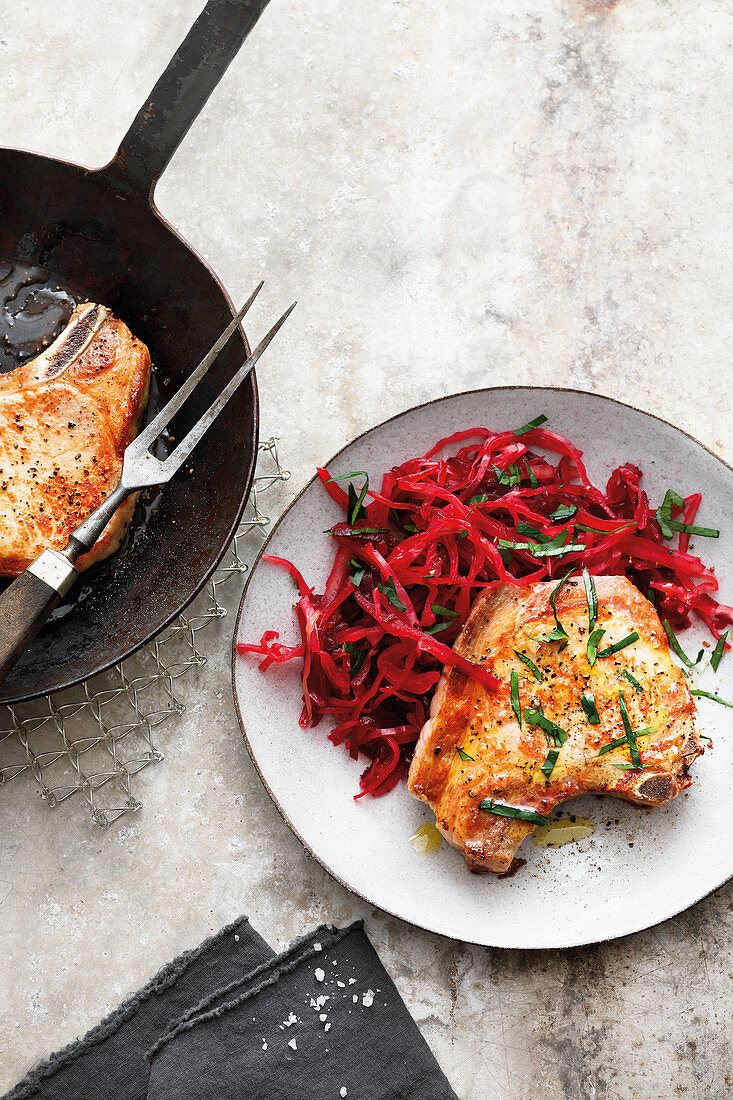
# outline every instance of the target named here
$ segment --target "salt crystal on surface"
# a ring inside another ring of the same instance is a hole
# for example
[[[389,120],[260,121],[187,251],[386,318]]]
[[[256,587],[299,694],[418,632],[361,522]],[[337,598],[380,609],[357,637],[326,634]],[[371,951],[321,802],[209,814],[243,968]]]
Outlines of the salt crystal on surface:
[[[240,937],[239,936],[238,934],[235,934],[234,938],[235,940],[235,942],[239,942]]]
[[[347,1090],[345,1086],[340,1087],[340,1095],[342,1098],[347,1096]]]
[[[297,1044],[295,1039],[293,1037],[288,1043],[288,1044],[293,1050],[297,1050]]]
[[[319,951],[318,952],[322,951],[322,945],[320,942],[316,942],[313,946],[315,951]]]
[[[262,1050],[267,1050],[268,1046],[267,1042],[263,1039]]]
[[[352,985],[356,983],[356,979],[354,978],[349,978],[348,983],[350,985]]]
[[[374,992],[371,988],[363,996],[362,1001],[363,1007],[369,1007],[373,1004],[374,998]]]
[[[325,1013],[321,1013],[319,1017],[319,1018],[321,1022],[325,1022],[327,1019],[327,1014]]]
[[[327,1022],[324,1026],[324,1032],[327,1032],[331,1027],[331,1023],[329,1022]]]
[[[337,980],[337,986],[340,988],[345,988],[345,984],[344,982],[339,980],[338,982]]]
[[[357,994],[353,994],[352,999],[353,1003],[357,1003],[358,999],[358,995]]]
[[[322,982],[325,977],[325,971],[319,967],[315,969],[315,977],[317,981]]]

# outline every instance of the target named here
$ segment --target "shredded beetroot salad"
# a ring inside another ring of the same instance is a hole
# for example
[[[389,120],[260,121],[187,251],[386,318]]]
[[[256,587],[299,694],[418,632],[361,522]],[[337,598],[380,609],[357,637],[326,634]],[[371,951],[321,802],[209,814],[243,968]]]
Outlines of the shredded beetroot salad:
[[[365,471],[332,478],[324,468],[317,472],[328,494],[347,516],[328,532],[336,548],[324,594],[315,594],[292,563],[266,554],[264,560],[288,570],[301,592],[297,607],[302,643],[291,647],[278,642],[278,631],[266,631],[259,644],[238,644],[239,653],[262,655],[260,668],[295,659],[303,661],[303,727],[316,726],[325,714],[337,720],[329,739],[372,760],[360,780],[361,794],[384,795],[404,777],[443,665],[459,668],[491,690],[498,684],[492,672],[457,655],[451,647],[477,595],[506,581],[521,586],[588,569],[591,574],[626,574],[656,606],[675,648],[680,649],[672,630],[688,627],[692,615],[703,621],[716,638],[733,622],[733,608],[717,603],[715,573],[688,551],[690,535],[718,537],[717,531],[692,525],[702,497],[699,493],[683,498],[671,489],[655,511],[640,485],[641,471],[630,463],[614,469],[604,491],[590,483],[580,452],[570,441],[542,426],[548,418],[540,416],[518,430],[495,433],[476,427],[440,440],[430,451],[387,472],[378,491],[370,487]]]

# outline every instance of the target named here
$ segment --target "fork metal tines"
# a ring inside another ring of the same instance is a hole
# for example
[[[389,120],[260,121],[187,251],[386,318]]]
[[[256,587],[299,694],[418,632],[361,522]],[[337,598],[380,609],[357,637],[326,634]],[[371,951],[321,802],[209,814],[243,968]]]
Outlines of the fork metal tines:
[[[142,431],[128,446],[125,451],[120,482],[108,499],[78,527],[71,537],[69,547],[75,554],[81,549],[91,547],[122,500],[132,492],[143,488],[168,482],[186,459],[250,372],[294,308],[296,303],[292,304],[272,327],[226,385],[217,398],[166,459],[158,459],[150,451],[151,447],[205,375],[237,328],[263,286],[261,281],[254,291],[200,363],[175,394]]]
[[[135,489],[167,481],[177,471],[253,368],[297,303],[292,304],[272,327],[224,388],[219,396],[191,429],[169,456],[162,460],[152,455],[149,449],[207,372],[237,328],[263,286],[261,281],[247,301],[198,366],[178,391],[128,447],[125,452],[121,482],[126,488]]]

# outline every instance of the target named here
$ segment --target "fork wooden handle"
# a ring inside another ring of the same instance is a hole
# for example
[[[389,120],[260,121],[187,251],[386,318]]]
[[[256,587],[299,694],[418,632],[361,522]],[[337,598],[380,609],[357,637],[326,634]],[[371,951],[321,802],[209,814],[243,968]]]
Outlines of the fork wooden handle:
[[[27,570],[14,580],[0,596],[0,683],[1,685],[24,651],[57,606],[77,575],[71,563],[57,552],[46,551]]]

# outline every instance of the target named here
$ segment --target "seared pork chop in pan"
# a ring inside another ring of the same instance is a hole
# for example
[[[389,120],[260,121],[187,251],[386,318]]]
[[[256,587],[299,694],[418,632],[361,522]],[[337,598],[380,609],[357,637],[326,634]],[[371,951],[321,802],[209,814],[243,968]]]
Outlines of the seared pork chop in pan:
[[[148,398],[151,364],[148,348],[103,306],[87,303],[76,308],[67,326],[54,343],[38,357],[0,377],[0,576],[18,576],[45,548],[62,548],[73,530],[112,492],[119,480],[125,448],[138,433]],[[119,508],[90,552],[81,557],[76,568],[85,569],[118,549],[133,514],[137,497],[132,495]]]
[[[600,792],[651,808],[667,802],[689,785],[688,767],[703,750],[694,728],[695,704],[683,672],[670,660],[668,639],[652,604],[623,576],[594,577],[597,611],[595,616],[582,579],[539,583],[525,587],[503,585],[478,598],[454,647],[462,656],[491,668],[501,682],[493,694],[455,668],[447,669],[437,687],[429,718],[420,735],[409,774],[410,791],[434,809],[438,827],[450,843],[462,850],[470,870],[504,873],[512,868],[519,845],[559,803],[576,796]]]

